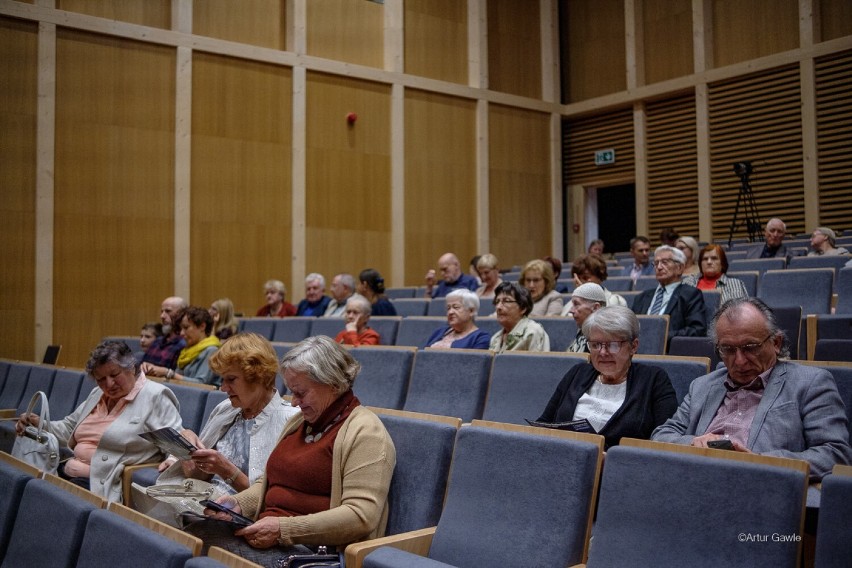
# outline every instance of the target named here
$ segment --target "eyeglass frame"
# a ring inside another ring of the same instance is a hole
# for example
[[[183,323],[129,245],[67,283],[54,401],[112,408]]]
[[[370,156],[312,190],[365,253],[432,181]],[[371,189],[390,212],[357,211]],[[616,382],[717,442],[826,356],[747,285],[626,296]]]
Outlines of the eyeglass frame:
[[[613,340],[609,341],[586,341],[590,351],[601,352],[603,348],[605,344],[607,347],[606,351],[613,355],[618,354],[621,350],[623,343],[630,343],[634,340]],[[615,349],[612,348],[612,344],[618,344]],[[598,346],[594,348],[593,344],[597,344]]]
[[[492,304],[495,306],[502,304],[509,304],[507,305],[515,304],[519,304],[519,302],[513,298],[501,298],[499,299],[495,297],[492,301]]]
[[[745,357],[756,355],[766,342],[770,339],[775,337],[775,334],[769,334],[765,339],[758,343],[751,343],[737,346],[723,345],[716,344],[715,347],[716,353],[722,358],[736,356],[737,352],[741,351]],[[725,350],[729,351],[727,355],[725,354]]]

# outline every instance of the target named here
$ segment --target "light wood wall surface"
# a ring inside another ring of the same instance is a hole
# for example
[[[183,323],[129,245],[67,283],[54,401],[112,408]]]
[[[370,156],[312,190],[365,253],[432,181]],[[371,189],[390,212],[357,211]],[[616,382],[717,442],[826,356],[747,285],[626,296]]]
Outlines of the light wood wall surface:
[[[192,27],[195,34],[274,49],[284,49],[286,44],[286,0],[240,0],[236,3],[232,0],[205,0],[201,2],[192,2]]]
[[[797,48],[799,44],[799,17],[797,0],[713,0],[712,5],[712,21],[725,23],[713,26],[713,50],[715,67],[720,67]]]
[[[819,0],[816,4],[818,11],[818,27],[821,31],[819,40],[822,41],[837,39],[845,36],[852,35],[852,3],[847,0]]]
[[[381,4],[366,1],[308,0],[307,5],[307,51],[310,55],[383,69],[384,61],[383,35],[384,31],[384,10]]]
[[[488,30],[488,74],[489,88],[499,91],[532,98],[541,98],[542,90],[541,27],[539,1],[521,2],[514,0],[488,0],[487,6]]]
[[[405,39],[404,52],[406,73],[458,83],[466,83],[468,78],[468,16],[466,3],[455,0],[405,0],[404,5],[404,19]]]
[[[642,0],[640,4],[642,9],[642,43],[644,72],[643,85],[691,74],[693,70],[692,4],[691,0]]]
[[[108,19],[164,29],[168,29],[171,25],[171,16],[172,0],[155,0],[112,2],[101,0],[55,0],[56,9],[90,15]]]

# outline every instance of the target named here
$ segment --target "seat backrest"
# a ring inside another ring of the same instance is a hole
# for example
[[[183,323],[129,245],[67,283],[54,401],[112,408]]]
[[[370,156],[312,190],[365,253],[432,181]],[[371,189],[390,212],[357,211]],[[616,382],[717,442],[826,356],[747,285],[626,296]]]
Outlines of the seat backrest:
[[[794,269],[825,268],[832,268],[836,270],[841,270],[850,259],[849,255],[838,255],[836,256],[800,256],[791,258],[788,267]]]
[[[668,355],[673,356],[698,357],[708,358],[710,361],[710,368],[715,369],[720,360],[719,356],[715,349],[712,339],[708,337],[696,337],[678,336],[671,339],[668,349]]]
[[[489,351],[457,349],[428,349],[418,353],[414,363],[411,379],[403,410],[461,418],[465,422],[481,418],[490,374],[493,357]]]
[[[729,261],[729,272],[755,271],[759,272],[761,276],[768,270],[783,270],[786,266],[786,258],[766,258],[764,259],[740,259]]]
[[[435,526],[440,518],[457,430],[461,425],[461,419],[435,416],[418,413],[374,409],[392,438],[396,452],[396,464],[388,496],[389,510],[386,534],[390,535]]]
[[[648,354],[661,355],[666,353],[666,347],[668,336],[669,315],[637,315],[640,324],[639,345],[637,353],[642,354]]]
[[[78,565],[93,568],[111,568],[119,565],[125,568],[148,568],[154,566],[165,568],[182,568],[187,560],[194,556],[193,551],[185,545],[176,542],[168,537],[120,515],[114,512],[111,503],[110,510],[94,509],[89,515],[78,559]],[[105,546],[104,543],[121,543],[114,546]]]
[[[833,269],[788,269],[786,270],[770,270],[763,274],[757,297],[763,300],[771,307],[792,306],[801,306],[803,314],[830,314],[833,277]]]
[[[807,471],[805,461],[798,470],[736,459],[738,452],[727,452],[728,456],[720,457],[723,450],[709,450],[715,457],[689,452],[677,452],[626,446],[623,440],[621,445],[608,449],[602,480],[598,509],[587,566],[689,566],[693,568],[728,566],[769,566],[794,568],[797,564],[803,526]],[[767,539],[774,534],[788,537],[782,542],[760,540],[759,544],[745,540],[749,537]],[[730,487],[737,487],[736,498],[719,498],[730,493]]]
[[[802,321],[802,314],[804,313],[800,307],[794,305],[792,306],[773,306],[773,311],[780,327],[786,333],[790,346],[791,358],[799,359],[799,347],[801,335]]]
[[[399,325],[402,319],[402,316],[376,316],[370,318],[369,326],[377,332],[380,336],[381,345],[387,345],[385,346],[395,345]]]
[[[245,318],[241,319],[239,324],[240,328],[240,332],[248,332],[255,333],[269,340],[272,340],[276,323],[279,318],[267,318]]]
[[[819,367],[828,371],[834,379],[839,393],[845,407],[848,423],[850,443],[852,443],[852,363],[844,362],[820,361],[800,361],[795,362],[806,365]]]
[[[350,354],[361,364],[361,370],[353,386],[353,390],[363,404],[382,408],[401,409],[404,403],[417,350],[413,347],[375,346],[362,346],[351,350]]]
[[[749,271],[733,271],[729,270],[726,274],[730,277],[739,279],[744,285],[750,298],[757,295],[758,287],[761,273],[755,270]]]
[[[17,409],[25,391],[29,375],[33,366],[32,364],[18,363],[11,363],[3,389],[0,393],[0,409]]]
[[[426,316],[446,316],[446,300],[445,296],[440,298],[434,298],[430,300],[427,309]]]
[[[689,389],[690,384],[696,378],[708,374],[710,370],[710,359],[706,357],[677,357],[670,354],[665,356],[643,355],[635,355],[632,361],[644,363],[662,368],[668,375],[677,396],[678,404],[682,402]]]
[[[214,392],[209,389],[200,388],[195,386],[181,385],[170,383],[165,384],[173,391],[177,398],[179,403],[179,410],[183,423],[183,427],[191,430],[197,433],[200,431],[209,392]]]
[[[287,317],[277,319],[271,340],[277,342],[297,342],[301,341],[310,335],[311,324],[318,318],[310,317]]]
[[[483,415],[484,420],[525,425],[526,419],[535,420],[541,415],[565,374],[574,366],[588,361],[588,354],[567,354],[524,352],[505,352],[495,356],[492,371],[492,375]]]
[[[398,288],[389,288],[385,289],[385,294],[388,299],[394,299],[413,298],[416,296],[418,289],[417,287],[402,287]]]
[[[44,392],[49,398],[53,384],[56,371],[55,367],[36,364],[32,366],[23,392],[17,408],[18,415],[25,412],[34,394],[39,391]],[[54,419],[51,411],[51,419]]]
[[[99,508],[93,504],[75,495],[44,479],[33,479],[25,486],[3,566],[47,566],[72,568],[77,565],[77,559],[90,512]]]
[[[93,389],[97,388],[97,384],[93,378],[86,373],[85,373],[81,384],[76,403],[74,406],[75,409],[86,400],[91,393]]]
[[[836,280],[836,291],[838,295],[838,299],[835,314],[852,314],[852,267],[847,267],[839,270]]]
[[[403,317],[414,316],[425,316],[427,312],[431,300],[426,298],[418,297],[419,298],[399,299],[395,299],[391,301],[398,315]]]
[[[103,338],[102,341],[118,341],[126,343],[133,353],[141,351],[140,336],[109,336]]]
[[[633,301],[642,291],[625,291],[623,292],[619,292],[619,295],[623,297],[627,303],[627,307],[632,308]]]
[[[57,369],[50,394],[48,398],[49,402],[50,412],[52,420],[57,420],[63,418],[72,412],[76,408],[75,404],[78,398],[85,374],[83,371],[68,369]]]
[[[4,558],[6,553],[10,538],[25,486],[34,479],[32,474],[16,467],[10,461],[0,460],[0,485],[3,489],[0,493],[0,558]]]
[[[640,276],[635,282],[633,287],[633,291],[637,291],[639,292],[651,289],[655,289],[658,285],[658,282],[655,276],[651,275],[652,276]]]
[[[429,558],[454,566],[569,566],[583,561],[588,530],[594,514],[595,493],[602,452],[602,440],[598,435],[585,438],[559,436],[567,433],[520,426],[504,429],[490,428],[478,422],[472,426],[461,428],[457,436],[446,501],[432,541]]]
[[[815,344],[814,359],[820,361],[839,361],[852,362],[852,339],[818,339]]]
[[[8,373],[8,371],[12,363],[12,361],[0,359],[0,393],[2,393]]]
[[[717,290],[703,290],[702,293],[705,309],[705,318],[706,322],[710,322],[721,304],[721,293]]]
[[[337,334],[345,329],[345,319],[336,317],[334,318],[319,317],[321,318],[312,318],[313,321],[310,324],[309,336],[324,335],[332,338],[335,338]]]
[[[478,328],[486,332],[488,335],[493,337],[494,334],[502,330],[501,326],[495,317],[478,317],[475,321]]]
[[[604,287],[612,292],[633,291],[633,280],[628,276],[609,276],[603,285]]]
[[[814,566],[818,568],[837,568],[848,567],[849,561],[852,556],[852,541],[849,537],[849,528],[852,524],[852,475],[840,473],[841,468],[835,467],[835,472],[823,478],[816,541],[816,548],[814,562]]]
[[[227,568],[260,568],[260,565],[254,563],[244,558],[219,547],[213,546],[209,548],[206,557],[202,556],[191,559],[186,564],[186,568],[219,568],[223,566]],[[207,562],[201,563],[205,558]],[[215,564],[209,563],[214,561]]]
[[[424,347],[430,336],[438,329],[446,324],[446,317],[424,317],[410,316],[402,319],[400,323],[396,339],[395,345],[419,347]]]
[[[224,391],[218,390],[214,391],[208,391],[205,403],[201,425],[202,430],[206,424],[213,409],[229,397]]]
[[[553,352],[564,352],[573,341],[577,332],[577,325],[575,320],[569,317],[555,316],[549,317],[536,317],[532,319],[541,324],[550,339],[550,350]]]

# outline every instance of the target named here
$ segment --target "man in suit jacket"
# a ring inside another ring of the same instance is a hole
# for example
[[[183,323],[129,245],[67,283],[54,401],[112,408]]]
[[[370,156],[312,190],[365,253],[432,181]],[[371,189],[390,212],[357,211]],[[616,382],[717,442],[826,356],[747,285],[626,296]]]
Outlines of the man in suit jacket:
[[[852,463],[847,417],[833,378],[823,369],[794,364],[778,358],[788,356],[786,338],[770,308],[758,298],[742,298],[729,301],[713,318],[713,339],[726,368],[695,379],[675,415],[653,432],[652,440],[705,447],[714,440],[730,440],[734,450],[809,461],[811,480],[818,480],[830,472],[834,465]]]
[[[764,235],[765,241],[764,246],[752,246],[746,255],[745,259],[778,258],[790,258],[786,246],[782,244],[786,233],[786,225],[780,218],[772,218],[766,223]]]
[[[653,263],[658,284],[657,288],[644,291],[635,298],[632,307],[633,311],[638,315],[654,315],[658,314],[669,315],[668,339],[674,336],[705,336],[707,331],[704,300],[702,292],[695,287],[682,285],[680,281],[685,263],[685,257],[681,250],[664,244],[656,249]]]

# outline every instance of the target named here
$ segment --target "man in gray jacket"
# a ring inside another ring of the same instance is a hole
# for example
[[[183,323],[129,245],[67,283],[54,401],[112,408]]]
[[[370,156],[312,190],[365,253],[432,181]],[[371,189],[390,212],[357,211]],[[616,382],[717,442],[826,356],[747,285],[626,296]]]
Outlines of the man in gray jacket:
[[[790,363],[780,358],[787,356],[786,338],[770,308],[758,298],[744,298],[728,301],[714,316],[710,334],[726,368],[695,379],[675,415],[653,432],[652,440],[711,448],[719,440],[729,440],[734,450],[809,461],[811,480],[816,481],[829,474],[834,464],[852,464],[852,450],[844,405],[831,375],[823,369]]]

